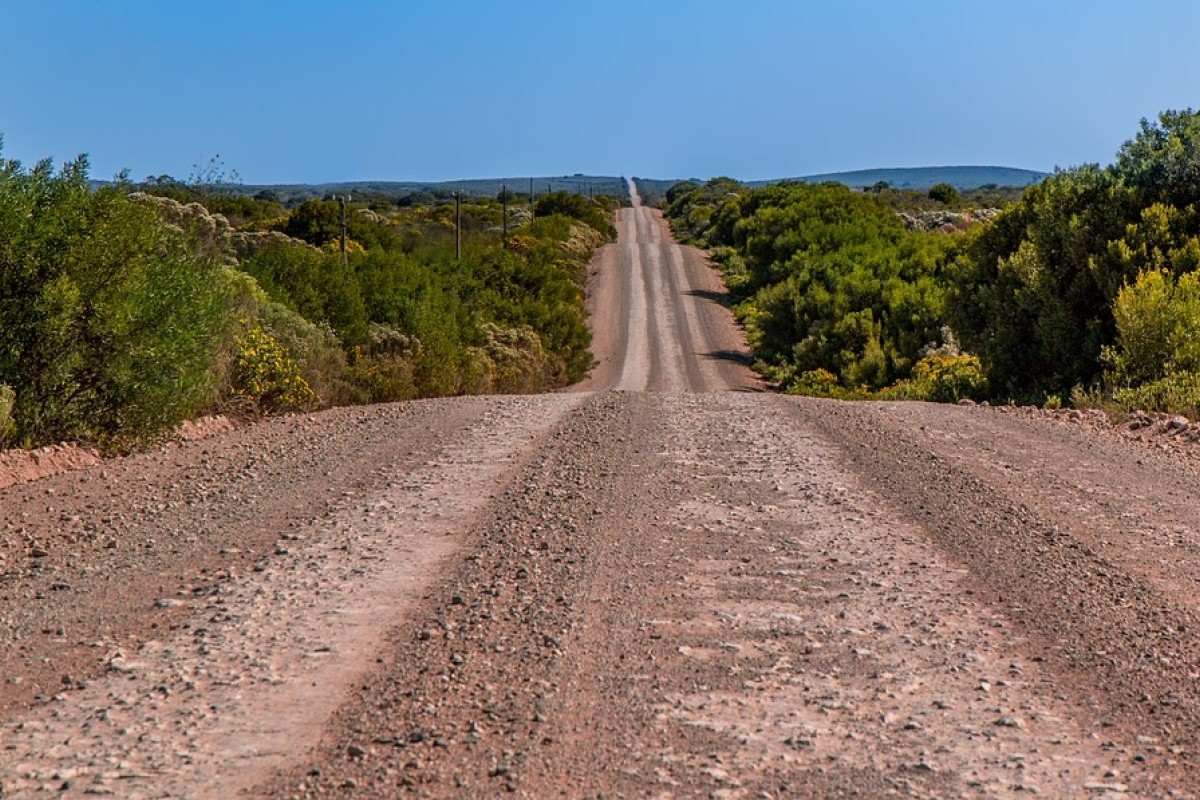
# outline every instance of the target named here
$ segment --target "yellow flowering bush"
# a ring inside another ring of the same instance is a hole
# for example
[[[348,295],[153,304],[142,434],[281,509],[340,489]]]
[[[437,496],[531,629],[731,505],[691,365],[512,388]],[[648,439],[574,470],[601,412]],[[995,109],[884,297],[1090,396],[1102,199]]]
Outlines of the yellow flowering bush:
[[[353,255],[362,254],[367,251],[361,243],[349,237],[346,242],[346,250],[348,255]],[[341,252],[341,243],[340,238],[335,238],[325,243],[321,248],[322,252],[337,254]]]
[[[231,381],[232,395],[252,400],[261,408],[272,411],[302,409],[315,405],[319,400],[301,374],[298,362],[289,356],[277,340],[259,326],[253,325],[235,339],[235,355]]]

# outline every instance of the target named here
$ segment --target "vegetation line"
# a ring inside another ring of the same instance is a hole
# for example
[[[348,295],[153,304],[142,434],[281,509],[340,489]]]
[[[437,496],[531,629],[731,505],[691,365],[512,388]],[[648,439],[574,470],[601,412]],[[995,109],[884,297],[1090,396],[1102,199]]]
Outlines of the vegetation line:
[[[882,183],[857,192],[839,184],[784,184],[752,189],[727,179],[676,185],[666,192],[665,212],[681,239],[709,248],[725,275],[762,371],[788,391],[842,397],[954,400],[966,397],[1013,402],[1200,413],[1200,113],[1190,110],[1164,112],[1123,145],[1111,166],[1088,165],[1057,172],[1020,193],[960,194],[946,184],[925,192],[897,191]]]
[[[67,440],[119,451],[157,440],[185,419],[207,411],[263,413],[466,393],[540,392],[578,381],[592,362],[584,301],[587,263],[595,247],[615,236],[610,220],[618,201],[559,192],[542,195],[532,208],[527,197],[466,198],[462,205],[462,258],[456,260],[454,202],[359,197],[347,207],[347,258],[342,257],[341,205],[330,197],[286,205],[266,191],[251,197],[232,191],[220,173],[187,183],[161,177],[135,185],[124,179],[98,188],[89,184],[87,161],[83,157],[56,171],[47,160],[28,170],[16,161],[0,161],[0,446],[32,446]]]

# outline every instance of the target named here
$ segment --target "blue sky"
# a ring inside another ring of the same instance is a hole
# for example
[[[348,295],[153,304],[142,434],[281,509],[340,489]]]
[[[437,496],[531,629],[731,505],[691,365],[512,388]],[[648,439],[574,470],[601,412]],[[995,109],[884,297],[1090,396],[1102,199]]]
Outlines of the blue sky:
[[[0,0],[0,124],[5,156],[26,162],[89,153],[94,176],[168,174],[183,177],[216,154],[247,183],[446,179],[577,172],[672,177],[726,175],[755,180],[870,167],[987,164],[1043,169],[1095,161],[1106,163],[1143,118],[1167,108],[1200,107],[1200,2],[1080,0],[910,0],[603,0],[346,0],[326,3],[307,0]]]

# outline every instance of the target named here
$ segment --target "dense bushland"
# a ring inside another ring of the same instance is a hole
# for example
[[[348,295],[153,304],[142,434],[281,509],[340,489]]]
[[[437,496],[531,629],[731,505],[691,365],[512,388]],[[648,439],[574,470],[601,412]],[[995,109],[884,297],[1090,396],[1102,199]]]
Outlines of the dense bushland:
[[[704,185],[680,184],[667,192],[667,212],[683,234],[710,248],[723,268],[750,343],[767,375],[791,390],[826,393],[875,391],[911,377],[916,364],[933,351],[953,346],[943,333],[948,285],[946,274],[955,252],[953,238],[908,232],[893,210],[871,193],[856,192],[838,184],[781,184],[747,192],[724,178]]]
[[[88,191],[86,161],[81,159],[55,172],[47,161],[26,172],[11,160],[0,165],[0,382],[15,393],[5,439],[35,443],[67,438],[101,441],[139,438],[174,424],[209,401],[216,378],[211,368],[228,321],[225,288],[215,263],[199,255],[187,232],[162,223],[153,208],[132,199],[119,187]]]
[[[1137,136],[1125,144],[1110,167],[1089,165],[1057,173],[1027,190],[1021,201],[980,232],[966,248],[956,284],[952,323],[965,345],[981,356],[996,391],[1017,398],[1065,394],[1075,388],[1106,393],[1193,368],[1187,349],[1187,340],[1200,334],[1186,308],[1187,283],[1177,294],[1177,283],[1200,268],[1200,115],[1188,111],[1163,113],[1157,122],[1144,121]]]
[[[1121,148],[1112,166],[1087,165],[1058,172],[1028,189],[999,215],[964,232],[905,232],[894,212],[905,209],[902,195],[881,186],[858,193],[837,185],[781,185],[751,191],[728,179],[674,186],[667,194],[666,212],[680,235],[710,248],[724,270],[752,344],[766,373],[792,390],[823,394],[951,399],[962,395],[1026,402],[1111,402],[1165,409],[1200,406],[1200,176],[1200,114],[1190,111],[1163,113]],[[918,206],[966,207],[964,196],[937,186]]]
[[[550,195],[534,209],[514,203],[504,238],[500,203],[489,199],[463,202],[463,258],[455,259],[453,204],[347,208],[347,254],[341,254],[341,204],[331,199],[307,201],[289,210],[270,197],[251,198],[162,178],[134,187],[124,181],[90,191],[85,159],[56,170],[46,161],[29,170],[10,160],[0,165],[0,444],[34,445],[67,438],[127,449],[155,438],[189,416],[220,407],[271,411],[473,392],[535,392],[581,379],[592,363],[583,299],[587,260],[595,247],[613,235],[609,221],[615,202]]]

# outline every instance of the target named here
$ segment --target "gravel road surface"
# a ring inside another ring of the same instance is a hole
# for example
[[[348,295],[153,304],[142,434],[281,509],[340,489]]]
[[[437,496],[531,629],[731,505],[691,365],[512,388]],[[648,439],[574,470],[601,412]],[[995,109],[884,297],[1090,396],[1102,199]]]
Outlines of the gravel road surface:
[[[1200,762],[1200,515],[1192,460],[1093,430],[994,409],[908,404],[849,404],[768,394],[753,373],[718,278],[698,251],[675,244],[659,213],[636,204],[618,214],[619,241],[597,254],[589,288],[597,365],[590,379],[570,393],[532,397],[456,398],[286,417],[0,490],[0,797],[719,797],[1196,797]]]

